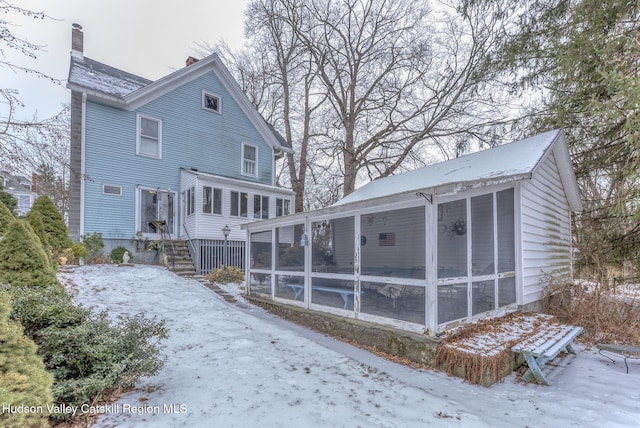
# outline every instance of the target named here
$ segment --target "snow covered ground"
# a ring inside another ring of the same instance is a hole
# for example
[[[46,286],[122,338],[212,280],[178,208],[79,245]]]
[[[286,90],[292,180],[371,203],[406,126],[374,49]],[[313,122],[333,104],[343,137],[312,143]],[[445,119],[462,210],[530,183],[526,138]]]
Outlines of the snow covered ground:
[[[162,268],[149,266],[121,267],[105,265],[76,267],[59,274],[60,279],[76,293],[77,301],[100,310],[108,310],[112,316],[142,312],[164,318],[171,335],[165,342],[167,363],[158,375],[141,381],[137,390],[124,395],[114,405],[90,410],[101,413],[96,427],[468,427],[640,427],[640,362],[630,361],[630,373],[626,374],[622,359],[614,364],[595,352],[577,344],[578,355],[556,359],[544,368],[552,387],[517,383],[513,375],[489,388],[468,384],[439,372],[415,370],[380,358],[359,349],[284,321],[248,304],[230,304],[198,282],[180,278]]]

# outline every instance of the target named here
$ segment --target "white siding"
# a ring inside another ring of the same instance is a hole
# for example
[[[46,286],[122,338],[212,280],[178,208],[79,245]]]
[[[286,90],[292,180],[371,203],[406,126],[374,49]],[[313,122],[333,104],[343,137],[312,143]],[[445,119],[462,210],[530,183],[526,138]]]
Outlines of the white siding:
[[[539,300],[543,289],[550,276],[556,278],[571,277],[571,249],[570,210],[560,177],[554,154],[550,153],[546,160],[539,167],[530,181],[523,183],[521,195],[522,265],[523,299],[522,304],[528,304]]]
[[[178,236],[182,237],[182,239],[188,239],[185,232],[185,227],[187,228],[189,236],[192,239],[196,237],[196,215],[194,214],[187,216],[186,213],[186,193],[187,189],[196,187],[197,180],[195,175],[181,171],[181,189],[179,199],[179,228]],[[197,212],[197,205],[198,201],[196,197],[196,214]]]

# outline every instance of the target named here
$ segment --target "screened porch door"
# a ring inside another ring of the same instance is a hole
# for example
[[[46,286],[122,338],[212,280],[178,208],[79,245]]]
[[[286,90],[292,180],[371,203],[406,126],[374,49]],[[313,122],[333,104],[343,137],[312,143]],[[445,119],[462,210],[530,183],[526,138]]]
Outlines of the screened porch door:
[[[145,234],[160,237],[160,232],[152,222],[160,220],[166,223],[165,231],[175,238],[176,196],[175,192],[150,189],[139,189],[139,203],[138,230]]]

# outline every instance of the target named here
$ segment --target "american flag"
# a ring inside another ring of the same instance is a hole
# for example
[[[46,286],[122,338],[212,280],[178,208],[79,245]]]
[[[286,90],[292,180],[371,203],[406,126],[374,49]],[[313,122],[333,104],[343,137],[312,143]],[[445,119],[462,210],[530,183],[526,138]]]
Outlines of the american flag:
[[[395,246],[395,233],[391,232],[392,233],[386,232],[388,233],[380,233],[379,236],[379,246]]]

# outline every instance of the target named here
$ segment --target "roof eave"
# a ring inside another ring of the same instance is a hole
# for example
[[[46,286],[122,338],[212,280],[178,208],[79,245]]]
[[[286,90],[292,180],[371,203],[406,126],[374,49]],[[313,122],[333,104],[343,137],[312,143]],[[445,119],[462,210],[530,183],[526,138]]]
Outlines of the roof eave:
[[[74,92],[85,93],[90,100],[99,102],[112,107],[125,108],[126,104],[122,97],[115,96],[91,89],[75,84],[69,83],[65,86],[69,89]]]

